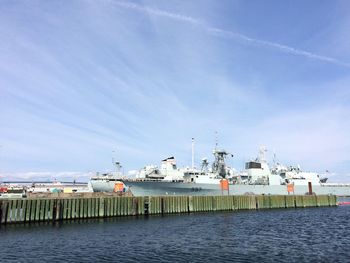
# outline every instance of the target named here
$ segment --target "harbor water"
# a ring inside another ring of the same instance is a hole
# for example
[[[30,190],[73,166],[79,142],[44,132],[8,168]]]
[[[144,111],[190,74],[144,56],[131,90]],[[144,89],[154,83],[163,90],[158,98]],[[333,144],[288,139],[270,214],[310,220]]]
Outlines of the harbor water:
[[[350,258],[350,230],[349,226],[350,214],[350,206],[334,207],[293,209],[262,210],[207,213],[161,215],[145,217],[122,217],[116,218],[67,221],[56,223],[39,223],[6,225],[0,226],[0,262],[112,262],[231,262],[348,262]]]

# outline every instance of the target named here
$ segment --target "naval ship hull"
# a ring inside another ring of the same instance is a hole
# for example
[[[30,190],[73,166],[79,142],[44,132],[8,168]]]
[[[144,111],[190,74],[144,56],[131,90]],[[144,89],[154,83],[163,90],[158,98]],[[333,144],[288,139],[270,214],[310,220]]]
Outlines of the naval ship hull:
[[[172,182],[138,181],[124,181],[124,184],[127,186],[134,196],[151,196],[174,195],[223,195],[237,195],[254,194],[259,195],[263,194],[280,195],[288,195],[287,186],[285,185],[249,185],[239,184],[229,185],[229,191],[226,190],[222,191],[219,184],[206,184],[194,183]],[[312,186],[313,193],[320,195],[326,195],[330,194],[340,196],[350,196],[350,185],[329,185],[326,184],[322,185]],[[308,193],[308,185],[294,185],[294,194],[301,195]]]
[[[114,180],[106,181],[108,180],[91,180],[91,185],[94,192],[114,192],[114,189],[116,181]]]

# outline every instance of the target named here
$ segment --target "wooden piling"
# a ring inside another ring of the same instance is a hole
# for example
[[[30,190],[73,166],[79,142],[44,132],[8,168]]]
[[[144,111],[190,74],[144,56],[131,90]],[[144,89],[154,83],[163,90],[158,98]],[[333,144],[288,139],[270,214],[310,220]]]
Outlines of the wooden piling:
[[[304,207],[305,207],[304,204],[304,199],[303,197],[305,196],[295,196],[295,207],[299,208]]]
[[[270,196],[270,208],[284,208],[286,207],[286,203],[285,196]]]
[[[306,195],[308,196],[303,196],[303,199],[304,207],[315,207],[317,206],[317,202],[316,197],[315,195]]]
[[[337,206],[337,197],[333,195],[303,195],[305,196],[295,195],[278,196],[268,195],[244,195],[242,196],[162,196],[140,197],[132,197],[106,196],[82,198],[83,197],[57,198],[4,199],[0,200],[0,224],[13,223],[66,220],[97,217],[101,218],[119,216],[130,216],[150,214],[165,214],[178,213],[201,212],[226,211],[257,209],[288,208]]]
[[[336,206],[337,204],[337,197],[334,195],[329,195],[329,205],[332,206]]]
[[[1,210],[1,222],[2,224],[6,224],[7,215],[8,209],[8,204],[10,204],[6,201],[3,201],[1,207],[2,207]]]
[[[94,204],[95,208],[95,212],[94,216],[97,217],[99,217],[99,198],[94,198],[95,206]]]

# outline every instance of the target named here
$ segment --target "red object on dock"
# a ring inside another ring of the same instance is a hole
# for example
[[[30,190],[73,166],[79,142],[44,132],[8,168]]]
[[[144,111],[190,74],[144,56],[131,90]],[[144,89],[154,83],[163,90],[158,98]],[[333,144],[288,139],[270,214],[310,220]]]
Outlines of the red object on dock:
[[[339,202],[338,205],[350,205],[350,201],[342,201],[344,202]]]
[[[0,187],[0,193],[7,193],[7,189],[8,191],[7,187]]]

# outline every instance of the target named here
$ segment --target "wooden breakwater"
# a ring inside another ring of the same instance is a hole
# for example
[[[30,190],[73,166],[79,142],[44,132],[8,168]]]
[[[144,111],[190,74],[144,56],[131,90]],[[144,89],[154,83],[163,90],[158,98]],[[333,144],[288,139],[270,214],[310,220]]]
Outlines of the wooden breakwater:
[[[100,218],[122,216],[139,216],[155,214],[185,213],[198,212],[225,211],[263,209],[282,208],[297,208],[312,207],[337,206],[337,197],[333,195],[324,195],[320,196],[312,195],[299,196],[295,195],[280,196],[266,195],[245,195],[243,196],[167,196],[145,197],[132,197],[104,196],[88,198],[84,197],[66,198],[34,198],[12,199],[4,199],[0,200],[0,224],[33,222],[54,221],[91,218]]]

